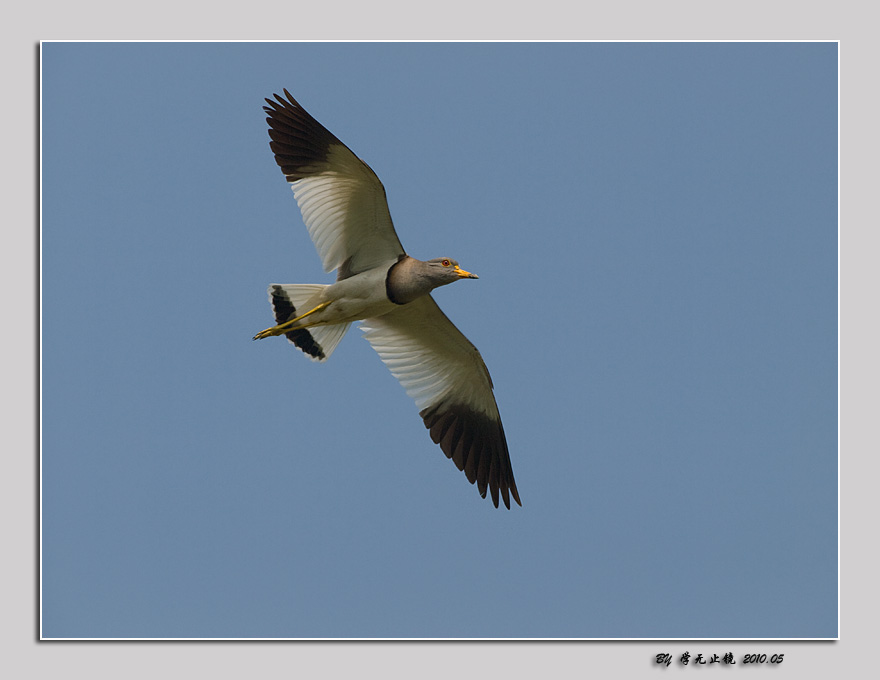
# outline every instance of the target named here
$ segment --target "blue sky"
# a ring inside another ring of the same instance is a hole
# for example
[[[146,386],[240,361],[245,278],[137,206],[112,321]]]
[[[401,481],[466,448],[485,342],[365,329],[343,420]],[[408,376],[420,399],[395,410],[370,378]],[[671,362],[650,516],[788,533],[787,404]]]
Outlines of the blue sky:
[[[827,637],[837,636],[837,45],[833,43],[324,44],[48,44],[42,48],[42,630],[45,637]],[[268,144],[262,99],[285,88],[381,176],[401,242],[414,257],[450,256],[481,277],[436,291],[441,308],[480,349],[493,376],[523,507],[497,511],[432,444],[413,404],[355,328],[325,365],[315,365],[281,339],[250,341],[273,321],[265,290],[268,283],[328,282]]]

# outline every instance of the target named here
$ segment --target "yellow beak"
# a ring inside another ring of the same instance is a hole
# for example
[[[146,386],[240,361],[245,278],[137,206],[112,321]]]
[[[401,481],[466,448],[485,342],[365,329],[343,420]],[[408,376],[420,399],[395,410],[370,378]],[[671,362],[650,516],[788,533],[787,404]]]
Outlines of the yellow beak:
[[[479,277],[476,275],[468,272],[462,269],[456,265],[454,269],[455,272],[459,277],[464,278],[478,279]]]

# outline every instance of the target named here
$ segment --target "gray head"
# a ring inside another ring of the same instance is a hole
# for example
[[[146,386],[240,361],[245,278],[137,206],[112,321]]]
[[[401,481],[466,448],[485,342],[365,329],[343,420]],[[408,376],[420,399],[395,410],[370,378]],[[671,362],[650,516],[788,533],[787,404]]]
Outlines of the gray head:
[[[404,256],[389,269],[386,279],[386,291],[389,299],[398,304],[405,304],[427,294],[436,287],[442,286],[464,278],[476,279],[479,277],[460,268],[458,262],[450,258],[437,258],[426,261],[421,261],[408,256]]]

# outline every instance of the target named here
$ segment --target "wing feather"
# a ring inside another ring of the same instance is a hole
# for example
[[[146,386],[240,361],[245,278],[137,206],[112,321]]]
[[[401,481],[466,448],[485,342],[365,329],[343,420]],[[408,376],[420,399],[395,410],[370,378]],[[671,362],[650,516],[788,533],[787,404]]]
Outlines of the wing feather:
[[[270,144],[277,163],[291,184],[305,223],[326,271],[341,268],[338,277],[343,278],[365,271],[405,253],[393,226],[383,185],[371,168],[357,157],[338,139],[309,114],[285,89],[286,99],[276,94],[264,109],[268,116]]]
[[[506,506],[510,508],[510,496],[521,505],[513,474],[507,445],[489,373],[478,351],[442,312],[429,294],[380,317],[366,319],[362,325],[365,336],[417,406],[433,440],[477,488],[483,498],[490,491],[495,507],[499,502],[499,492]]]

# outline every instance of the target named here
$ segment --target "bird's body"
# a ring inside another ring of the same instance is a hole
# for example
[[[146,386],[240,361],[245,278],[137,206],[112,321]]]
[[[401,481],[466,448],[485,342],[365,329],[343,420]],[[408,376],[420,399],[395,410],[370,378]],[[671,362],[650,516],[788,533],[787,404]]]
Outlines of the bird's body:
[[[316,326],[332,324],[349,323],[371,317],[383,315],[393,310],[396,305],[390,301],[385,291],[385,282],[389,271],[396,261],[381,264],[375,268],[338,281],[325,287],[306,303],[306,308],[311,309],[327,302],[333,303],[322,309],[309,318],[309,323]]]
[[[499,493],[509,509],[509,497],[520,503],[490,376],[478,351],[443,314],[429,293],[434,289],[463,278],[478,278],[462,269],[451,257],[422,261],[406,255],[392,225],[382,184],[371,169],[301,107],[285,89],[286,99],[266,100],[272,152],[292,187],[306,225],[327,270],[337,269],[337,281],[331,284],[273,284],[268,289],[277,324],[257,334],[254,340],[282,334],[315,361],[327,360],[352,322],[362,320],[366,338],[416,403],[432,438],[485,497],[488,489],[497,508]]]

